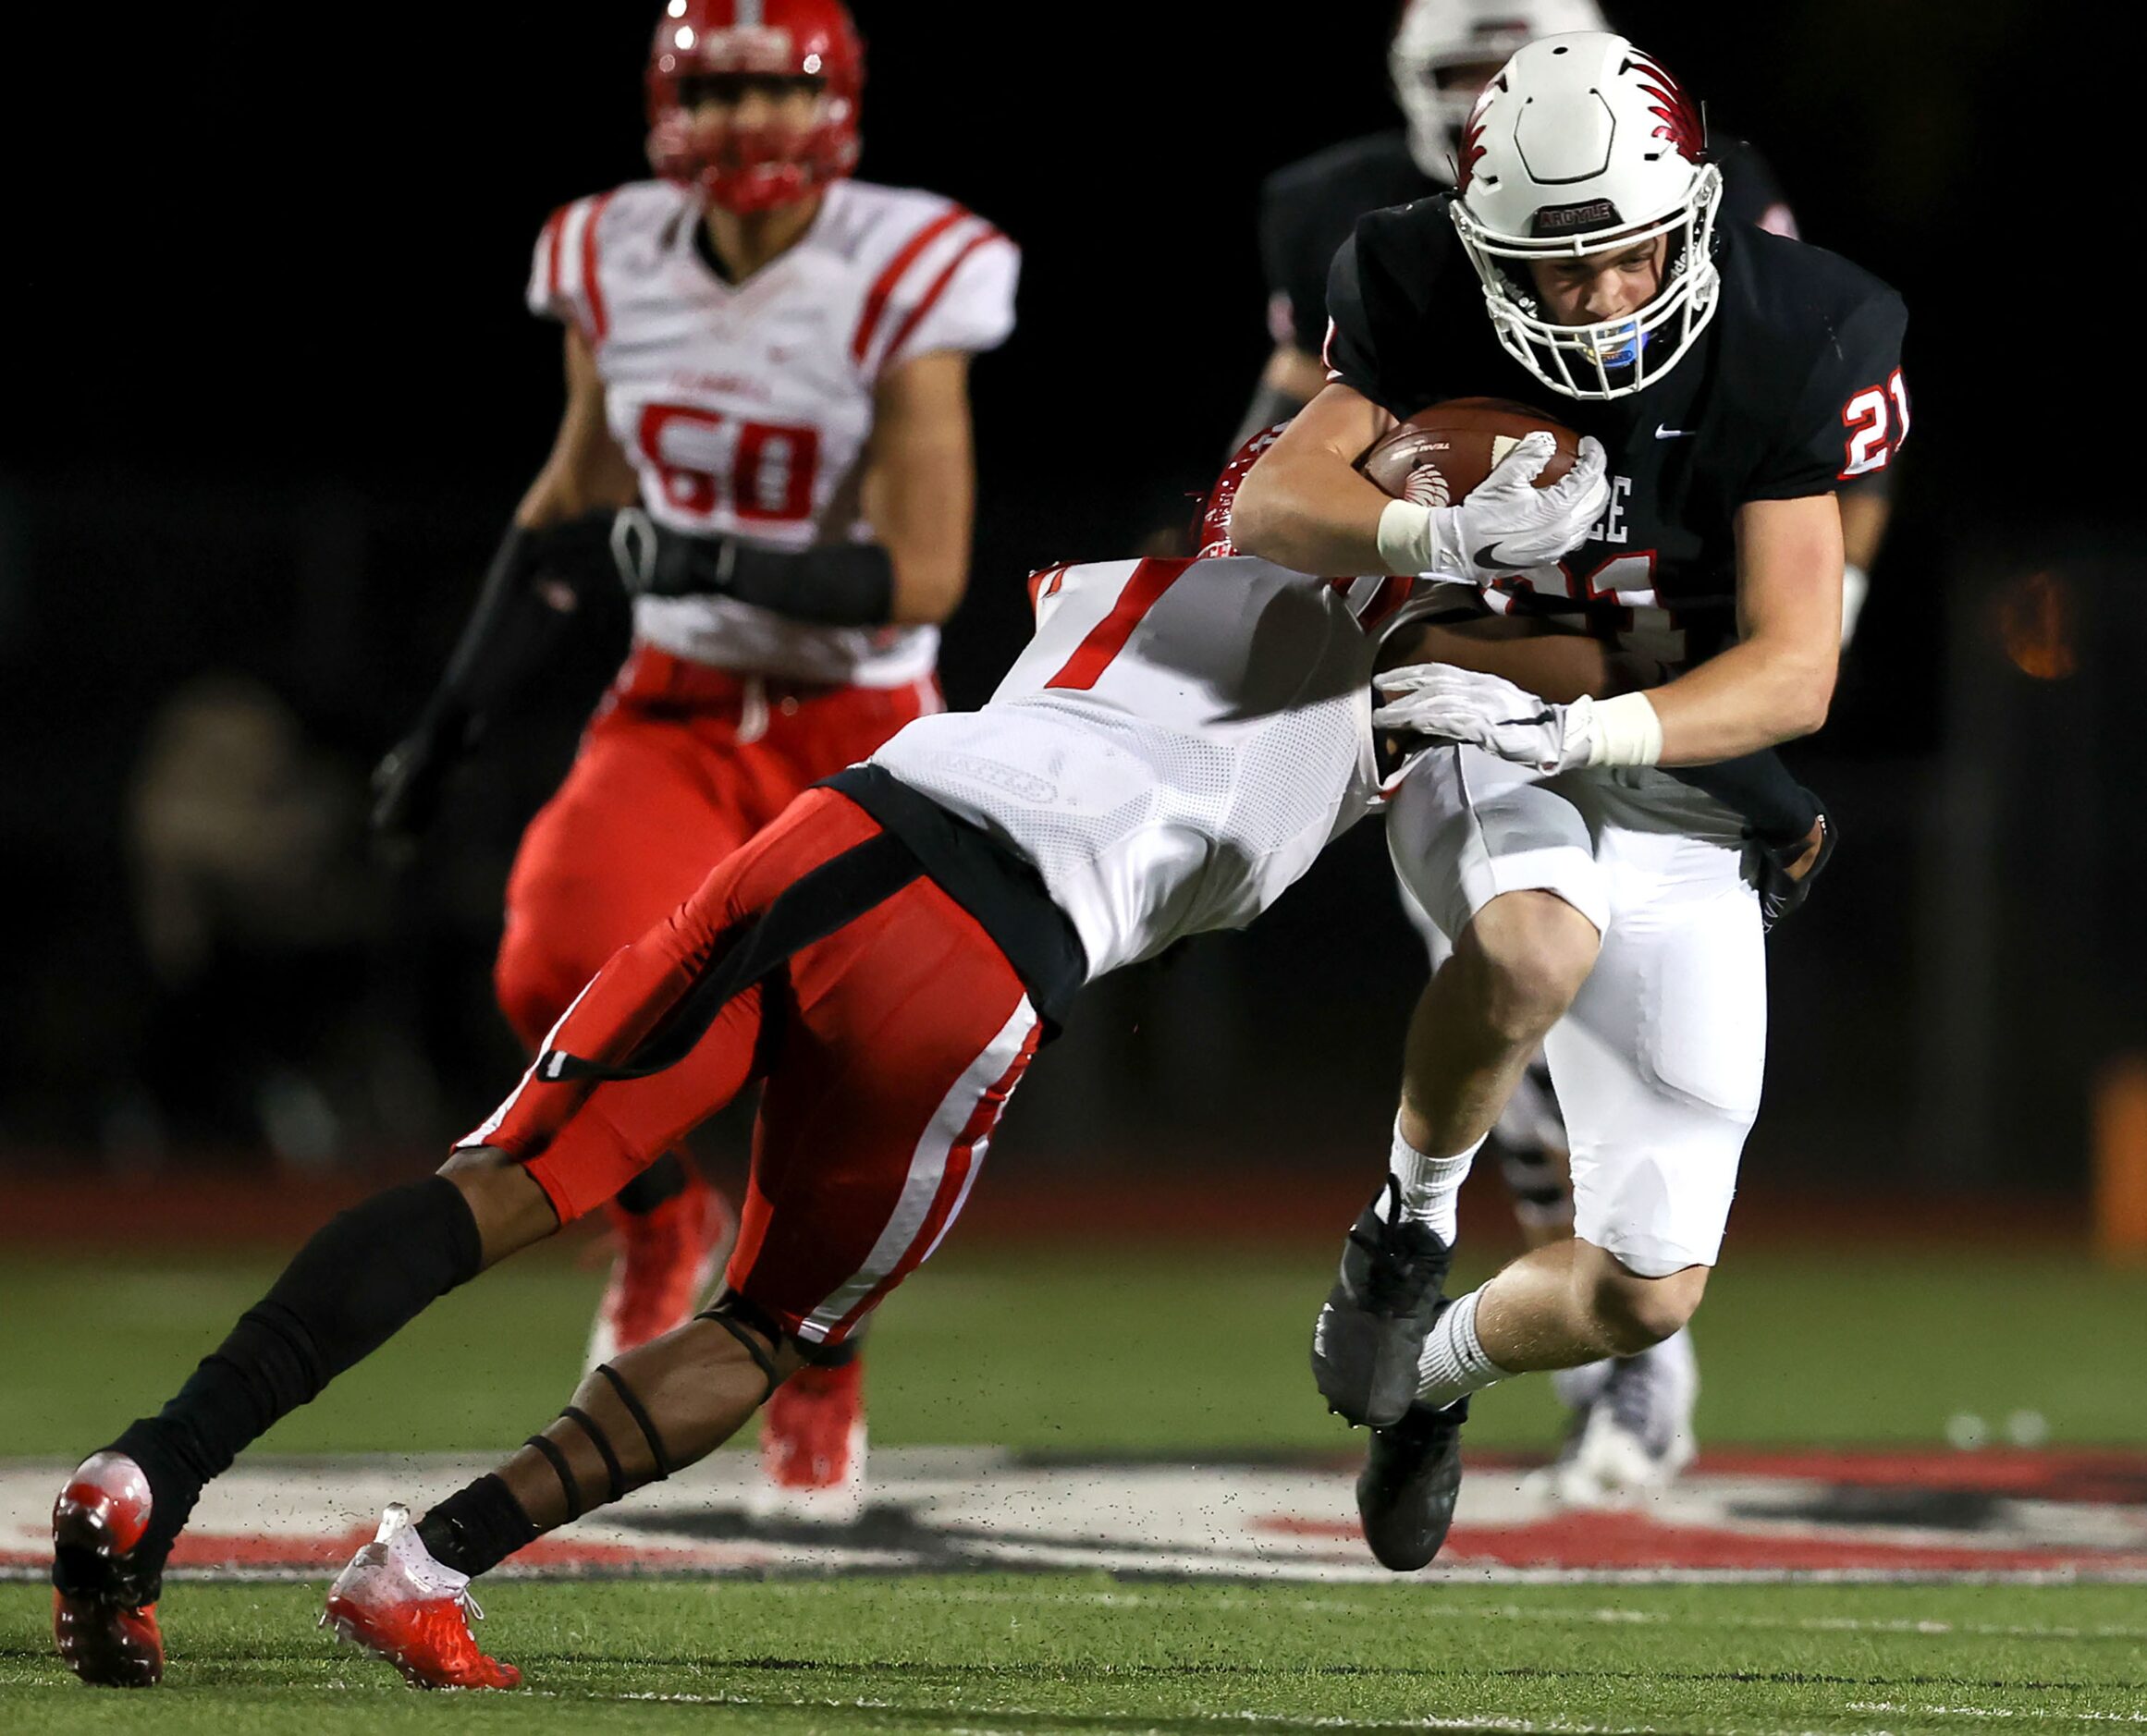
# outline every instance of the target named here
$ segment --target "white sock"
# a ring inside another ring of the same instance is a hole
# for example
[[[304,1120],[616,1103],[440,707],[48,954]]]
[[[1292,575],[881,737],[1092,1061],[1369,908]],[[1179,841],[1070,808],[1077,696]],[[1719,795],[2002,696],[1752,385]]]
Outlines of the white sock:
[[[1440,1409],[1508,1376],[1510,1372],[1494,1363],[1486,1354],[1475,1329],[1480,1290],[1466,1294],[1443,1312],[1427,1341],[1419,1361],[1418,1403]]]
[[[1457,1238],[1457,1193],[1485,1140],[1481,1138],[1459,1154],[1443,1157],[1429,1155],[1416,1149],[1405,1139],[1397,1114],[1390,1156],[1390,1170],[1401,1185],[1401,1211],[1407,1219],[1426,1225],[1451,1248]]]

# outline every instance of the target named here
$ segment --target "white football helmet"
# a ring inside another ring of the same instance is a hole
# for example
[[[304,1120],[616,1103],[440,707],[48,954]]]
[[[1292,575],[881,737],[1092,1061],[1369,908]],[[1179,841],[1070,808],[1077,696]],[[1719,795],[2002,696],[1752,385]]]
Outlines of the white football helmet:
[[[1603,400],[1630,395],[1661,377],[1689,349],[1716,311],[1720,280],[1712,254],[1713,227],[1722,192],[1721,172],[1707,159],[1700,110],[1659,63],[1614,33],[1589,32],[1543,38],[1523,47],[1487,86],[1465,130],[1450,217],[1484,288],[1488,310],[1502,346],[1547,386],[1569,397]],[[1654,299],[1635,313],[1603,324],[1566,327],[1542,319],[1527,262],[1580,256],[1659,236],[1669,237],[1662,284]]]
[[[1408,0],[1390,45],[1389,70],[1394,94],[1406,118],[1410,153],[1424,175],[1442,183],[1454,182],[1462,132],[1472,112],[1480,86],[1474,78],[1457,83],[1452,76],[1464,67],[1501,66],[1531,39],[1555,33],[1604,31],[1608,26],[1596,0]]]

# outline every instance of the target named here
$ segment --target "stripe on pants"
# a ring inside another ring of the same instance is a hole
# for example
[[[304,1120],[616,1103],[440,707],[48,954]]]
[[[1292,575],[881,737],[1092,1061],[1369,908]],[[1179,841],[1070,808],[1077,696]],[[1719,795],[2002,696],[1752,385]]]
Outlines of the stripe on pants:
[[[801,1338],[819,1342],[869,1307],[881,1290],[926,1258],[964,1202],[1004,1102],[1035,1050],[1041,1024],[1025,994],[1001,1030],[966,1069],[942,1100],[913,1154],[902,1191],[885,1227],[858,1271],[828,1295],[798,1328]]]

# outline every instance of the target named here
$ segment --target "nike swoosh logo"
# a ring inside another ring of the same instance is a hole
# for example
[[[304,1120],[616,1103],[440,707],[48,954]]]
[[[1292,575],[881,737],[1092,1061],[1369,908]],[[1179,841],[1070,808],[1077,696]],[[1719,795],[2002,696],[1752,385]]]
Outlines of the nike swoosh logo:
[[[1687,437],[1693,437],[1697,431],[1689,430],[1673,429],[1658,423],[1654,436],[1659,440],[1663,440]]]
[[[1503,568],[1513,565],[1500,558],[1498,545],[1494,543],[1486,544],[1472,556],[1472,564],[1478,568]]]

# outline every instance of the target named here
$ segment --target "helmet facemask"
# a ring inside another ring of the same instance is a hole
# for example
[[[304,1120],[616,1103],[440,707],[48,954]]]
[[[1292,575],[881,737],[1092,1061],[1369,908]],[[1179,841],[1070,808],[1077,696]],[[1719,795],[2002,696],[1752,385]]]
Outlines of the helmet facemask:
[[[1721,281],[1713,252],[1723,178],[1707,156],[1702,112],[1660,63],[1610,31],[1580,31],[1538,39],[1520,49],[1485,88],[1463,136],[1451,222],[1480,283],[1498,342],[1538,380],[1564,397],[1593,400],[1624,397],[1654,383],[1690,349],[1716,311]],[[1610,320],[1567,325],[1550,320],[1531,266],[1593,258],[1645,242],[1662,245],[1661,276],[1645,306]]]
[[[1685,202],[1644,225],[1582,229],[1566,236],[1519,237],[1491,232],[1469,212],[1465,196],[1453,202],[1449,214],[1463,247],[1483,287],[1488,312],[1502,347],[1548,387],[1576,399],[1611,399],[1638,392],[1668,372],[1695,343],[1715,312],[1721,284],[1712,249],[1722,189],[1720,170],[1710,163],[1699,165]],[[1626,247],[1659,237],[1668,238],[1658,292],[1642,308],[1607,322],[1565,326],[1542,318],[1530,263],[1570,259]]]

